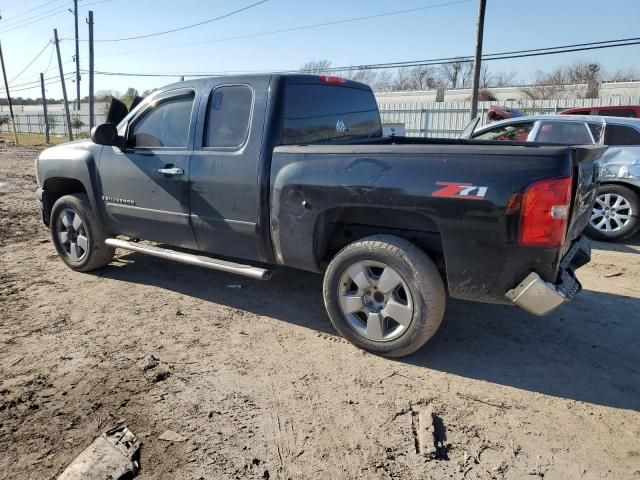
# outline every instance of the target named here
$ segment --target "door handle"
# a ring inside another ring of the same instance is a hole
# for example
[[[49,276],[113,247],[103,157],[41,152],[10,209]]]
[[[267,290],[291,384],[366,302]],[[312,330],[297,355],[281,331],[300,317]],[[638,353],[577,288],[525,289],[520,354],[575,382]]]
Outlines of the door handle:
[[[172,176],[176,176],[183,175],[185,171],[181,168],[173,167],[171,168],[164,168],[158,169],[158,172],[165,175]]]

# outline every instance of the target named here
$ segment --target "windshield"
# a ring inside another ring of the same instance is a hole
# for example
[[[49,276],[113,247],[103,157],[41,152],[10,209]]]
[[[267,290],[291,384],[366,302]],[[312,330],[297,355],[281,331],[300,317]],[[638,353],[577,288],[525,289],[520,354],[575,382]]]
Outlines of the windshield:
[[[460,139],[470,139],[475,129],[479,123],[481,118],[479,115],[472,119],[463,130],[459,136]]]
[[[479,133],[472,138],[479,140],[512,141],[520,141],[522,142],[527,141],[529,135],[534,126],[534,122],[525,122],[521,123],[512,123],[499,125]]]

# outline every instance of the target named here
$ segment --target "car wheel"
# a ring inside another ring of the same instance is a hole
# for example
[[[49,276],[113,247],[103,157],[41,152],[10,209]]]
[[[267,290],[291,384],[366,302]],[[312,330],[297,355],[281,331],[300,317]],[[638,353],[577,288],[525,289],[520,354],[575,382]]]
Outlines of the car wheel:
[[[446,295],[442,278],[433,262],[422,250],[406,240],[391,235],[378,235],[365,238],[350,244],[341,250],[331,261],[325,274],[323,290],[325,305],[331,321],[338,332],[356,346],[370,352],[391,357],[401,357],[415,352],[433,336],[441,324],[445,309]]]
[[[639,227],[640,201],[637,194],[629,188],[620,185],[608,184],[599,188],[588,226],[586,230],[587,234],[594,239],[606,241],[620,241],[628,238],[635,234]]]
[[[108,264],[113,257],[116,250],[104,244],[106,236],[99,221],[93,211],[86,195],[82,194],[61,196],[54,204],[51,214],[50,225],[53,243],[59,255],[66,264],[74,270],[86,272],[100,268]]]

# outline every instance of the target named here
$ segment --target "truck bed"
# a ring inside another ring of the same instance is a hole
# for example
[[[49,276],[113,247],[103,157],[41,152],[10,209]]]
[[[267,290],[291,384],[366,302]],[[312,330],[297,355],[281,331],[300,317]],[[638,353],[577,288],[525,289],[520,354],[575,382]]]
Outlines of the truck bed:
[[[322,271],[325,256],[344,243],[371,230],[398,229],[425,249],[441,255],[451,297],[508,304],[503,295],[533,270],[548,282],[557,282],[559,262],[586,225],[594,199],[595,163],[604,149],[595,147],[574,147],[459,140],[388,137],[340,144],[294,145],[276,147],[272,158],[270,219],[273,245],[278,263],[313,271]],[[566,243],[562,248],[523,247],[518,243],[519,209],[514,209],[513,200],[536,180],[564,176],[573,176],[573,203]],[[446,194],[452,184],[474,187],[470,195]]]

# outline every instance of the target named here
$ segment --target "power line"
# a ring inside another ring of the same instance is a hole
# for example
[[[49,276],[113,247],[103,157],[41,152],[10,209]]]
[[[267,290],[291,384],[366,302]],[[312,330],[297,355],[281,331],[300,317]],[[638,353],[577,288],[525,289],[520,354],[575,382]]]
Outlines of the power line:
[[[48,72],[51,65],[55,48],[52,48],[51,51],[50,57],[48,63],[47,62],[47,67],[45,68],[43,73]]]
[[[423,7],[401,10],[387,12],[359,17],[354,17],[326,22],[299,26],[275,30],[222,38],[176,45],[131,51],[95,56],[99,58],[110,56],[117,56],[140,53],[201,45],[243,39],[252,38],[290,32],[354,22],[405,14],[414,12],[466,3],[468,3],[472,0],[458,0],[455,1],[431,5]],[[80,41],[87,41],[85,38]]]
[[[26,84],[21,88],[17,88],[11,87],[12,97],[14,92],[34,90],[35,89],[40,88],[40,80]],[[59,76],[45,78],[45,85],[55,84],[60,82]],[[73,72],[65,75],[65,80],[73,79]],[[7,92],[3,87],[0,92]],[[32,86],[25,86],[30,85]]]
[[[640,37],[632,37],[629,38],[610,40],[590,42],[564,45],[560,46],[539,48],[533,49],[519,50],[499,53],[497,54],[489,54],[483,55],[483,59],[490,60],[492,56],[499,55],[507,55],[525,53],[541,52],[567,48],[580,47],[595,45],[599,45],[616,43],[636,41],[640,40]],[[449,58],[429,60],[425,61],[446,60],[453,60],[467,58],[469,57],[449,57]],[[395,62],[398,67],[406,63],[415,63],[415,61],[410,61],[408,62]]]
[[[25,3],[29,3],[29,0],[24,0],[23,2],[19,2],[12,5],[10,5],[6,7],[2,7],[2,10],[9,10],[19,6],[21,6]]]
[[[61,7],[56,7],[52,9],[45,12],[41,12],[35,16],[25,19],[19,21],[11,25],[9,25],[7,29],[0,32],[0,34],[4,34],[17,29],[22,28],[27,26],[58,15],[61,13],[68,12],[68,8],[64,7],[60,8]],[[101,0],[90,3],[83,3],[82,6],[87,7],[104,3],[111,1],[112,0]]]
[[[60,1],[65,1],[63,0],[51,0],[49,1],[44,3],[18,14],[13,16],[9,18],[9,22],[16,18],[23,16],[34,11],[49,5]],[[60,7],[55,7],[58,8]]]
[[[53,8],[36,14],[32,16],[27,18],[14,21],[10,20],[3,25],[6,29],[1,32],[3,33],[8,32],[20,27],[29,25],[37,22],[44,19],[52,17],[68,10],[66,7],[57,6]]]
[[[35,80],[37,81],[31,81],[20,84],[15,85],[11,85],[11,87],[12,89],[26,86],[39,84],[39,80]],[[52,78],[58,78],[57,76],[55,77],[49,77],[44,80],[54,79]],[[0,88],[0,92],[5,91],[3,88]]]
[[[640,36],[635,38],[612,41],[590,42],[583,44],[566,45],[508,52],[502,52],[483,55],[482,59],[486,61],[521,58],[600,49],[637,45],[640,45]],[[324,70],[328,72],[383,69],[420,66],[433,66],[472,61],[473,57],[469,56],[458,56],[445,58],[409,61],[357,65],[353,66],[332,67]],[[121,76],[150,77],[178,77],[182,76],[189,77],[217,76],[224,75],[230,72],[199,73],[201,72],[142,73],[96,71],[95,74]],[[265,70],[250,72],[232,72],[235,73],[300,73],[302,70]]]
[[[216,17],[200,22],[193,24],[180,27],[173,29],[130,37],[110,39],[95,39],[94,42],[117,42],[134,40],[146,38],[168,34],[193,28],[206,24],[221,20],[250,9],[267,2],[269,0],[260,0],[252,4]],[[73,39],[64,38],[61,40],[71,40]]]
[[[10,84],[18,78],[36,61],[45,51],[51,44],[51,42],[47,42],[40,52],[26,65],[23,69],[8,82]]]

